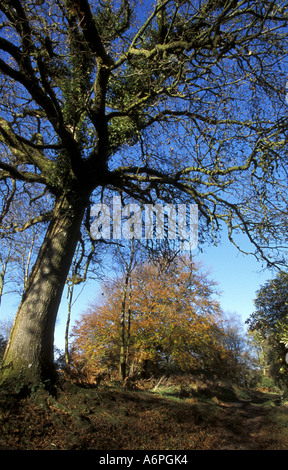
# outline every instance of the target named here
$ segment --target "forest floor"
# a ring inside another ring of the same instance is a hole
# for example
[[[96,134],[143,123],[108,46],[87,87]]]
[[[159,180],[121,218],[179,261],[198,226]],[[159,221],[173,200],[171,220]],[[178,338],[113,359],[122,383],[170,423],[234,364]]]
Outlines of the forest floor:
[[[164,379],[157,387],[138,384],[138,388],[133,390],[124,388],[116,384],[106,384],[96,387],[80,386],[65,381],[55,398],[41,390],[25,398],[14,397],[0,390],[0,450],[188,450],[288,450],[288,404],[283,403],[280,395],[261,391],[254,391],[237,387],[230,384],[190,378],[176,379]]]

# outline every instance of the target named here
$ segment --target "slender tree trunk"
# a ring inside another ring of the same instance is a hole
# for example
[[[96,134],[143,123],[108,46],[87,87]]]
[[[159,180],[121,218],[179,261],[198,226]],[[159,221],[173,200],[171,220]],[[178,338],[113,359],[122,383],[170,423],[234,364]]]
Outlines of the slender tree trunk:
[[[129,286],[130,278],[131,280],[132,269],[135,251],[134,250],[134,238],[132,241],[131,247],[129,264],[127,265],[124,285],[123,288],[122,304],[120,322],[121,335],[120,342],[120,372],[122,380],[124,381],[126,377],[127,373],[127,359],[128,357],[127,352],[128,344],[130,340],[130,326],[131,322],[130,313],[131,308],[130,303],[130,296],[131,292],[129,292],[129,307],[128,324],[127,339],[126,336],[126,319],[125,321],[126,313],[126,309],[127,297]]]
[[[125,380],[126,376],[126,353],[125,355],[126,343],[125,339],[126,337],[125,330],[125,326],[126,304],[127,288],[128,284],[128,275],[126,275],[122,301],[121,315],[120,322],[121,333],[120,352],[120,374],[123,381]]]
[[[127,328],[126,355],[126,368],[129,364],[129,358],[130,348],[131,328],[131,298],[132,288],[131,277],[130,275],[129,284],[129,290],[128,303]]]
[[[71,315],[72,307],[73,293],[74,289],[74,285],[73,280],[71,286],[68,286],[68,309],[66,325],[65,332],[65,362],[68,367],[70,361],[69,352],[69,330]]]
[[[63,290],[79,237],[79,233],[86,204],[83,200],[73,205],[63,196],[56,201],[54,214],[47,231],[45,238],[30,276],[17,313],[14,322],[4,357],[3,380],[18,377],[21,372],[21,380],[26,383],[55,378],[54,361],[54,331],[57,314]]]
[[[10,243],[8,253],[5,258],[6,259],[2,259],[1,254],[0,255],[1,272],[0,273],[0,307],[4,290],[5,280],[6,275],[7,271],[8,264],[10,260],[10,256],[11,250],[12,248]]]

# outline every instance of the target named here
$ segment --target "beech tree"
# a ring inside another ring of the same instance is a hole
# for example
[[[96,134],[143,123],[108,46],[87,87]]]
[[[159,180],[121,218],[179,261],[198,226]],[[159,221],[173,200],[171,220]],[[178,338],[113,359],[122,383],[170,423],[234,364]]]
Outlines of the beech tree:
[[[146,262],[134,269],[129,278],[132,281],[129,294],[129,315],[123,316],[123,293],[127,295],[127,272],[121,278],[104,284],[101,300],[96,299],[87,312],[83,314],[73,329],[73,364],[88,378],[92,379],[101,373],[118,370],[123,380],[129,370],[137,370],[145,373],[148,364],[152,364],[154,369],[176,367],[180,370],[205,369],[219,372],[221,366],[230,359],[230,349],[226,347],[227,338],[222,327],[223,314],[217,298],[217,291],[215,283],[199,266],[186,257],[179,257],[163,269],[163,264],[150,264]],[[123,354],[127,357],[124,364]]]
[[[59,303],[78,240],[81,224],[89,218],[89,206],[107,195],[116,194],[144,203],[167,201],[198,204],[201,242],[211,233],[215,239],[217,229],[226,224],[229,238],[235,242],[234,233],[241,231],[247,235],[257,256],[274,261],[266,249],[277,245],[282,229],[281,222],[275,230],[275,215],[283,205],[283,191],[274,189],[281,176],[287,128],[284,103],[285,65],[287,58],[287,2],[270,0],[146,0],[97,1],[89,0],[3,0],[0,5],[1,17],[0,30],[1,112],[0,119],[1,147],[0,182],[27,182],[50,194],[52,211],[41,212],[26,224],[48,222],[47,231],[18,309],[4,358],[5,378],[17,376],[22,369],[26,381],[53,377],[53,334]]]

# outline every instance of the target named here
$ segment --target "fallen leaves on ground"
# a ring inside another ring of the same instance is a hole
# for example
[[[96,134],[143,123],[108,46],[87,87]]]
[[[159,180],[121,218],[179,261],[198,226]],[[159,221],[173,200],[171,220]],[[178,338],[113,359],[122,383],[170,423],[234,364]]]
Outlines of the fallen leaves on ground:
[[[145,390],[127,390],[120,387],[85,388],[73,384],[65,383],[55,398],[41,390],[30,397],[23,398],[7,396],[3,391],[0,395],[0,449],[19,450],[211,450],[223,449],[234,450],[275,450],[286,449],[288,445],[288,423],[287,406],[277,404],[277,396],[265,393],[252,392],[243,398],[238,396],[233,388],[217,387],[212,390],[208,387],[196,391],[186,385],[186,393],[180,386],[179,393],[158,389],[157,393]]]

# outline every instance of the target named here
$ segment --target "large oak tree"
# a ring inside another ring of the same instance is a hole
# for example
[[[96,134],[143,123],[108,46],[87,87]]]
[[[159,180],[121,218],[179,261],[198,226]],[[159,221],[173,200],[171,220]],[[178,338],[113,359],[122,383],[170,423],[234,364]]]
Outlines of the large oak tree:
[[[46,235],[17,312],[5,356],[5,376],[24,370],[25,380],[51,377],[53,369],[53,332],[62,292],[83,222],[89,227],[89,205],[114,192],[141,202],[169,201],[198,204],[200,218],[200,242],[208,232],[214,237],[218,227],[227,224],[229,238],[233,240],[234,231],[245,231],[257,255],[272,261],[266,248],[276,244],[282,225],[275,230],[275,212],[283,206],[281,187],[275,192],[275,187],[284,170],[279,159],[284,148],[286,127],[284,94],[285,80],[284,70],[287,57],[287,2],[270,0],[154,0],[138,2],[131,0],[41,0],[2,0],[0,6],[1,91],[0,138],[1,146],[0,183],[17,182],[18,192],[27,181],[50,195],[52,208],[48,213],[41,212],[26,224],[48,222]]]

